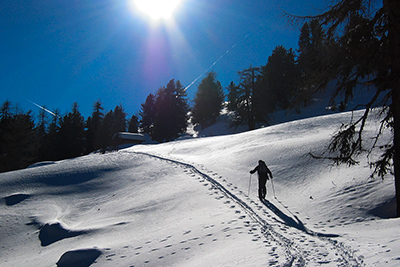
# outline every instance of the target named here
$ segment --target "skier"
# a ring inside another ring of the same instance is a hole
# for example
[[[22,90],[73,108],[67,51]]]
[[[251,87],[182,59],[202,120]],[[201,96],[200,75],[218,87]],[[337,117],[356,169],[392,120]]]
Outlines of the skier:
[[[253,174],[257,171],[258,172],[259,184],[259,197],[262,202],[265,199],[267,191],[266,190],[266,183],[268,179],[269,181],[268,173],[270,177],[272,180],[272,174],[271,172],[264,161],[260,160],[258,162],[258,166],[256,166],[252,171],[251,169],[250,173]]]

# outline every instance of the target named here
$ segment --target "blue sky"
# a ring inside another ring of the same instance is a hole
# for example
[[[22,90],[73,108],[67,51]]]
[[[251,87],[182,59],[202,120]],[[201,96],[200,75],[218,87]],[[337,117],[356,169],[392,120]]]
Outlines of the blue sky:
[[[137,112],[149,93],[154,93],[171,79],[180,80],[183,85],[187,86],[196,81],[187,91],[191,101],[206,70],[215,71],[218,79],[225,89],[231,81],[238,82],[237,72],[252,66],[265,65],[273,49],[278,45],[296,49],[300,29],[288,24],[287,19],[283,15],[284,11],[294,14],[303,15],[316,14],[323,5],[320,1],[268,0],[237,1],[233,0],[183,0],[171,19],[166,21],[154,21],[138,10],[131,0],[1,0],[0,5],[0,99],[1,105],[6,100],[19,104],[24,111],[32,110],[36,115],[39,109],[29,101],[45,106],[49,110],[59,109],[62,115],[70,111],[73,103],[78,102],[81,113],[87,118],[91,114],[93,103],[97,100],[101,100],[106,112],[121,104],[130,117]]]

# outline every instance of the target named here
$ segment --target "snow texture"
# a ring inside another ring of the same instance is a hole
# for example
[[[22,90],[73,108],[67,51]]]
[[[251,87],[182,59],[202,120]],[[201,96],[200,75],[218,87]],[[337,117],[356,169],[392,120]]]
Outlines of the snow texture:
[[[330,161],[312,159],[307,153],[322,154],[332,134],[340,125],[362,114],[358,111],[294,121],[243,133],[197,138],[187,136],[178,141],[162,144],[142,144],[111,153],[90,155],[73,159],[35,165],[27,169],[0,174],[0,198],[4,200],[0,210],[0,266],[246,266],[398,266],[400,262],[400,220],[394,217],[394,178],[390,175],[385,180],[368,178],[371,172],[366,155],[359,156],[360,164],[352,168],[332,166]],[[257,195],[257,176],[249,173],[257,164],[259,159],[265,160],[275,179],[267,183],[267,199],[261,203]],[[369,138],[377,133],[378,117],[374,117],[366,127]],[[379,150],[370,155],[369,161],[377,158]],[[205,135],[197,132],[197,136]]]

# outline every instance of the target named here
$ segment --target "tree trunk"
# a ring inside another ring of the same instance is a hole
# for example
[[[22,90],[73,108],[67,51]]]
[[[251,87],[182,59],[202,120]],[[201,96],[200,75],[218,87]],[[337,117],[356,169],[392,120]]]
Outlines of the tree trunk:
[[[397,217],[400,217],[400,0],[383,0],[383,4],[388,16],[388,35],[390,47],[391,63],[391,74],[392,106],[394,121],[394,165],[395,185],[396,193],[397,213]]]

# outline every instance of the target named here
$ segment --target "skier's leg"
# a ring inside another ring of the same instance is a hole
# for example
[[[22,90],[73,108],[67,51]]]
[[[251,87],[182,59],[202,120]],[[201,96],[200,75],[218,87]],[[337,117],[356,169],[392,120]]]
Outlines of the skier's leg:
[[[266,187],[264,183],[262,190],[263,191],[262,194],[263,199],[265,199],[266,195]]]
[[[267,192],[266,182],[264,185],[264,198],[266,198]]]
[[[261,180],[260,178],[260,183],[261,195],[262,199],[265,199],[266,195],[266,180],[263,176]]]
[[[262,200],[264,199],[263,194],[264,190],[263,192],[263,188],[262,179],[259,178],[259,188],[258,193],[259,195],[259,199]]]

